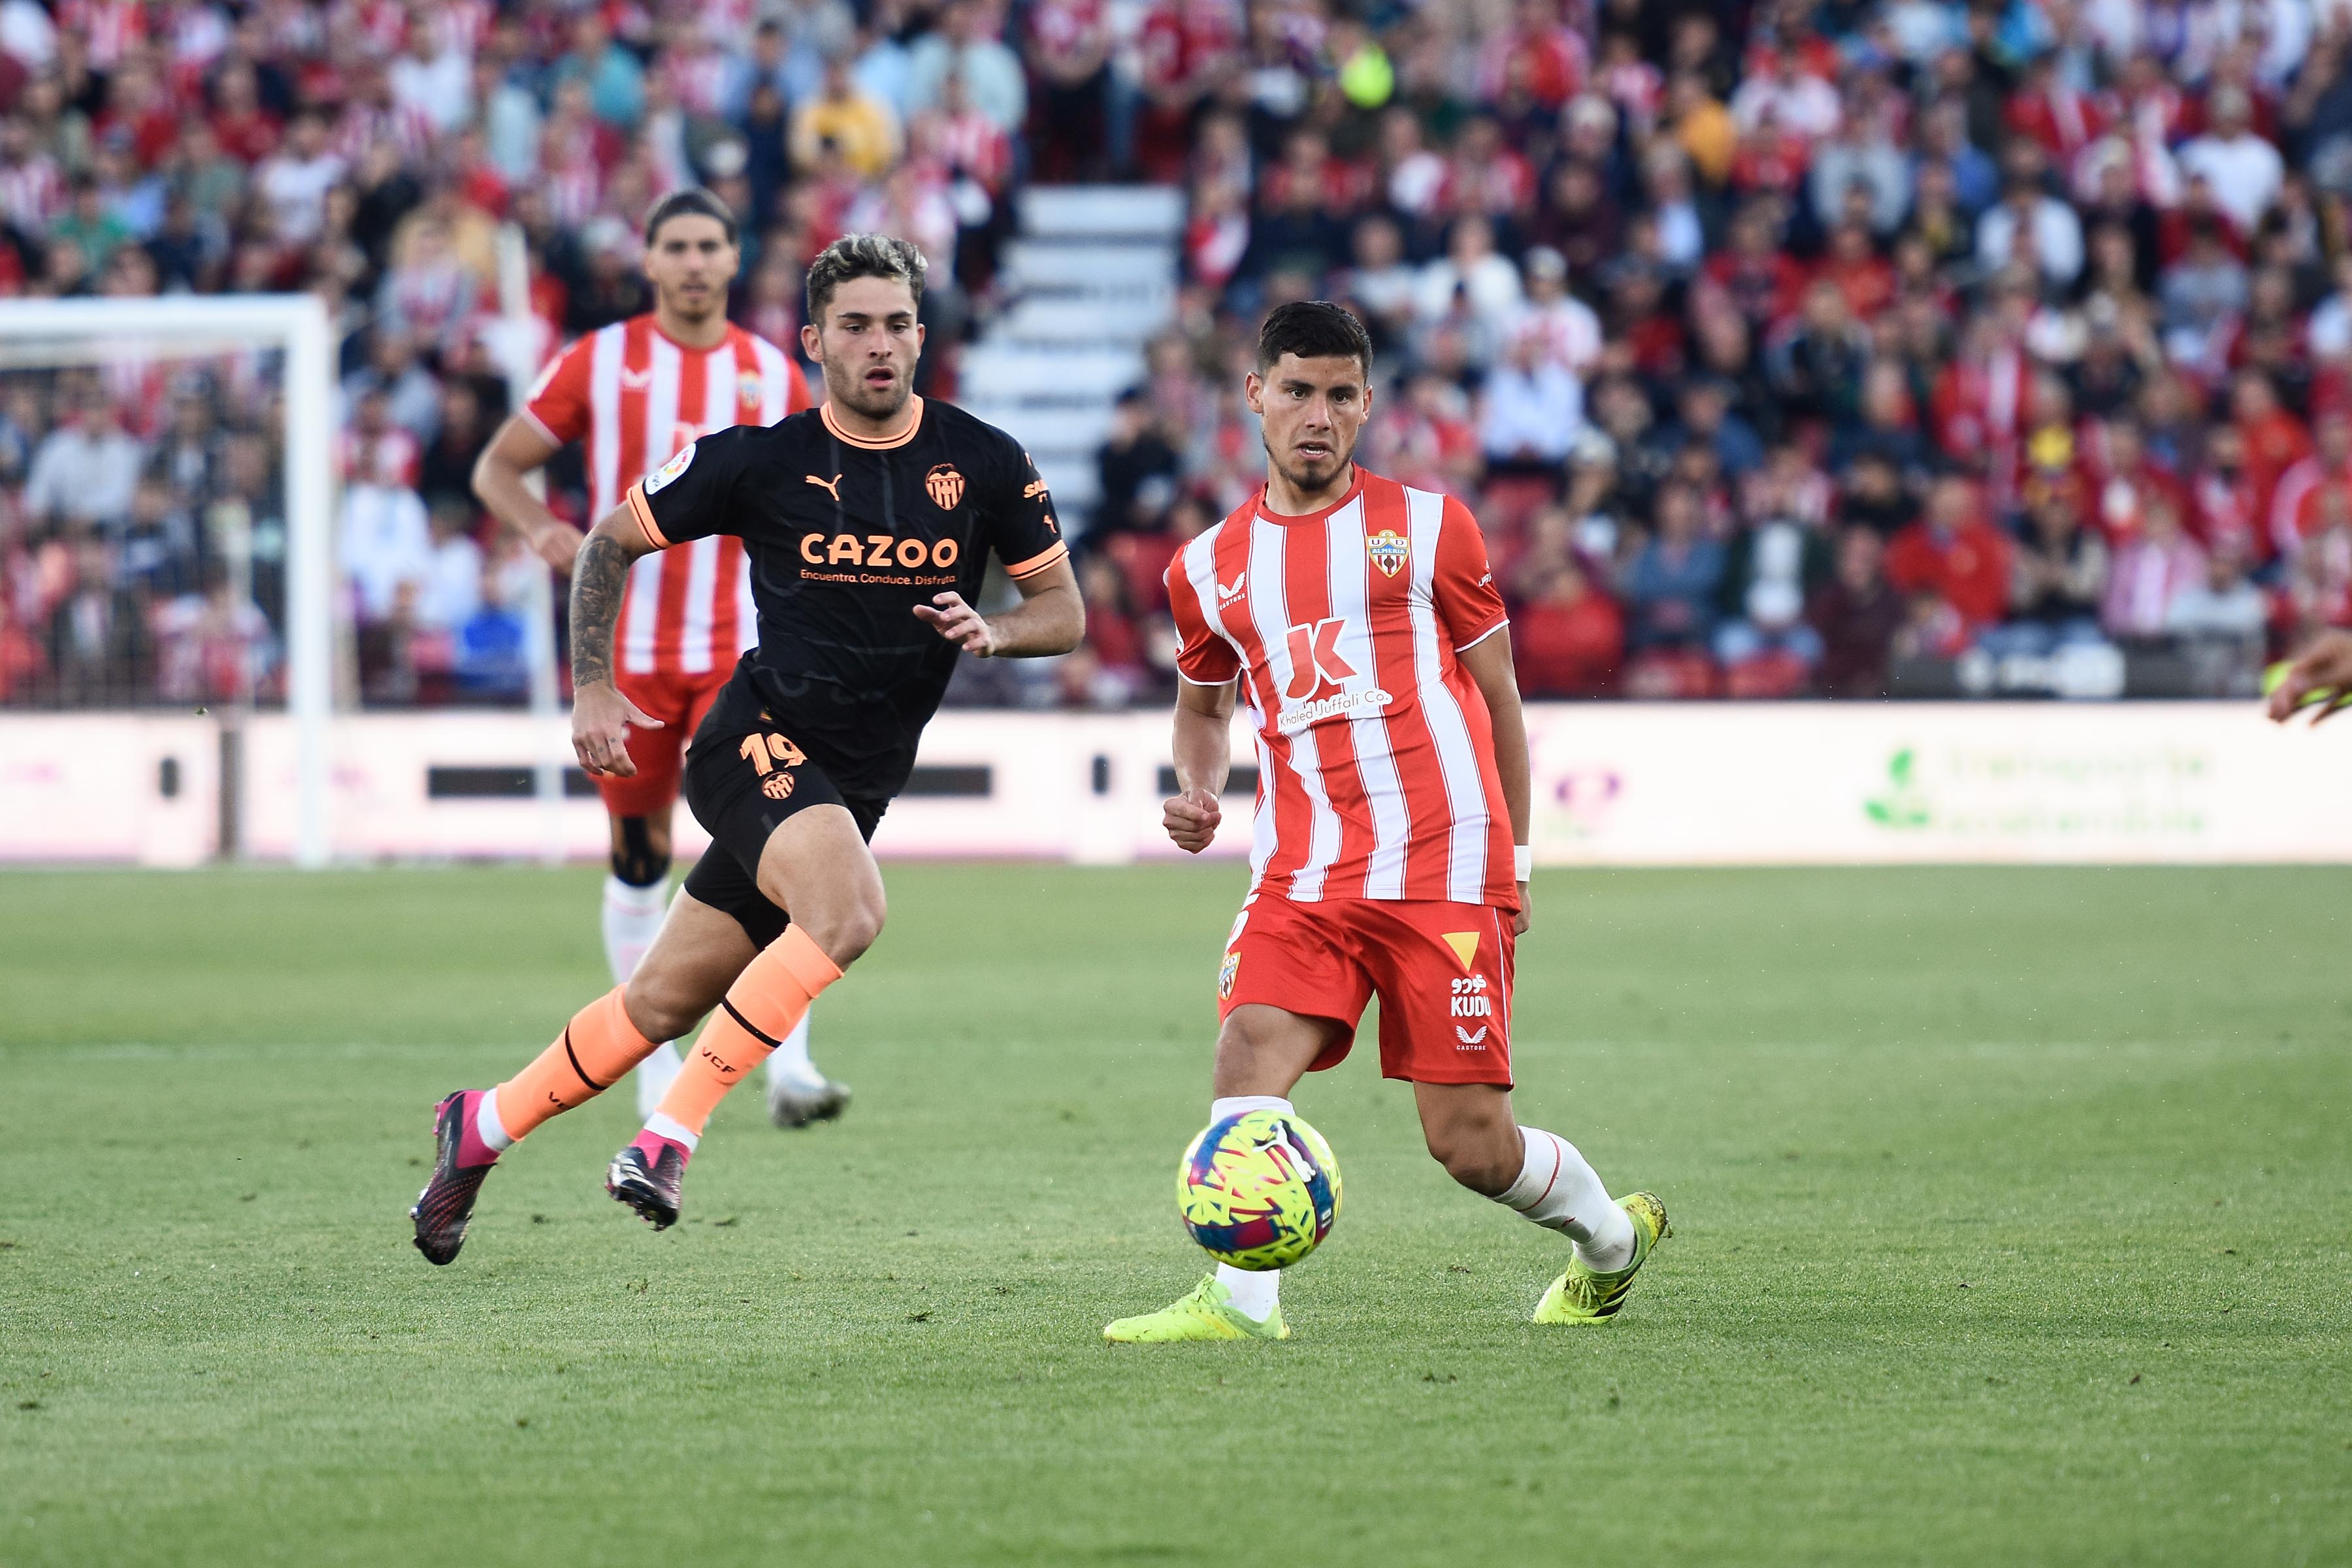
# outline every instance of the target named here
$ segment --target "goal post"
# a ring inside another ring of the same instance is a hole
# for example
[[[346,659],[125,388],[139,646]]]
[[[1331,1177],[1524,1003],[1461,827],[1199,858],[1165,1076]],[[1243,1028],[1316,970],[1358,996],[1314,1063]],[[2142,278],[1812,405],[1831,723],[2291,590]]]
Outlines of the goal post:
[[[337,397],[335,331],[322,300],[308,293],[55,300],[0,300],[0,369],[100,364],[129,351],[161,360],[275,350],[282,353],[287,538],[285,634],[288,712],[296,734],[298,820],[293,836],[295,863],[306,868],[326,867],[332,856],[330,790],[335,696],[335,593],[332,451]]]

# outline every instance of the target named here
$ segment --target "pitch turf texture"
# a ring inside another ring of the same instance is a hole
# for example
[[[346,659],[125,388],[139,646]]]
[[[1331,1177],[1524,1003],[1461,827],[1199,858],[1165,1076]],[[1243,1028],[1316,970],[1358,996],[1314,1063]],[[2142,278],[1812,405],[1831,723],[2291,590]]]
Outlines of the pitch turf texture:
[[[463,1259],[434,1270],[407,1244],[434,1099],[501,1076],[600,987],[593,871],[0,876],[0,1563],[2343,1563],[2352,1559],[2352,1133],[2346,872],[2317,870],[1549,874],[1519,970],[1521,1114],[1580,1143],[1614,1184],[1664,1193],[1676,1226],[1620,1322],[1605,1330],[1537,1329],[1525,1320],[1565,1245],[1452,1185],[1418,1148],[1408,1090],[1378,1079],[1369,1048],[1298,1097],[1343,1162],[1347,1206],[1330,1243],[1286,1282],[1290,1343],[1108,1348],[1101,1323],[1171,1300],[1202,1271],[1173,1215],[1173,1163],[1202,1117],[1214,964],[1241,884],[1214,867],[1099,872],[1009,866],[891,868],[892,927],[818,1014],[819,1057],[857,1089],[849,1120],[801,1135],[772,1131],[751,1093],[724,1107],[687,1186],[688,1222],[656,1237],[602,1194],[603,1163],[634,1125],[625,1092],[551,1125],[494,1177]]]

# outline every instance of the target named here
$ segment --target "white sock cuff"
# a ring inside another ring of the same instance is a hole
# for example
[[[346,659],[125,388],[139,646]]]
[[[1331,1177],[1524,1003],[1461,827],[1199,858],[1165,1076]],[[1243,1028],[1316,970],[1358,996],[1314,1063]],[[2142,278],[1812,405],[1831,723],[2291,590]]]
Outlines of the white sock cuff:
[[[1231,1096],[1213,1099],[1211,1109],[1211,1123],[1248,1111],[1263,1110],[1275,1111],[1286,1115],[1295,1114],[1295,1110],[1288,1099],[1274,1096]]]
[[[502,1152],[513,1144],[514,1139],[506,1131],[497,1108],[497,1091],[493,1089],[479,1097],[475,1121],[477,1134],[486,1145],[494,1151]]]
[[[1524,1215],[1538,1206],[1549,1195],[1558,1181],[1566,1157],[1560,1139],[1542,1130],[1521,1126],[1523,1162],[1522,1171],[1513,1184],[1498,1196],[1497,1201]]]
[[[1272,1314],[1278,1303],[1280,1271],[1244,1271],[1224,1264],[1218,1264],[1215,1277],[1226,1288],[1232,1306],[1253,1321],[1262,1323]]]
[[[656,1110],[646,1122],[645,1130],[658,1136],[680,1143],[690,1152],[696,1150],[699,1136],[675,1120]]]
[[[617,876],[607,873],[604,894],[605,904],[618,912],[646,915],[659,914],[666,909],[668,900],[668,879],[667,876],[651,884],[640,886],[625,881]]]

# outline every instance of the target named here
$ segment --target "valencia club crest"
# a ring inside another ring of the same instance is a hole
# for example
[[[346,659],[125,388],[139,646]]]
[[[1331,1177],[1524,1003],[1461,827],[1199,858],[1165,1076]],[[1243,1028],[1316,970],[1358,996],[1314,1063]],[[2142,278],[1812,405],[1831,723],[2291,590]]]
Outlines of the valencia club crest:
[[[925,478],[925,487],[929,497],[940,510],[951,511],[958,506],[964,493],[966,482],[961,472],[950,464],[940,464],[930,468]]]

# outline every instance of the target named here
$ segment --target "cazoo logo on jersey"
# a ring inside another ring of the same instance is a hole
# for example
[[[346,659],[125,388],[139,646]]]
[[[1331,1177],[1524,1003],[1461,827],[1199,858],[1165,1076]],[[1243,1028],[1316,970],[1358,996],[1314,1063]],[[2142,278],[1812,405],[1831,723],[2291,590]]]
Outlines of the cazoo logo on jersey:
[[[1286,632],[1286,649],[1289,673],[1282,693],[1286,703],[1277,720],[1277,728],[1286,734],[1363,709],[1381,710],[1394,700],[1391,693],[1377,685],[1349,690],[1345,683],[1359,679],[1360,673],[1341,653],[1339,646],[1348,632],[1345,617],[1327,617],[1314,623],[1291,626]]]

